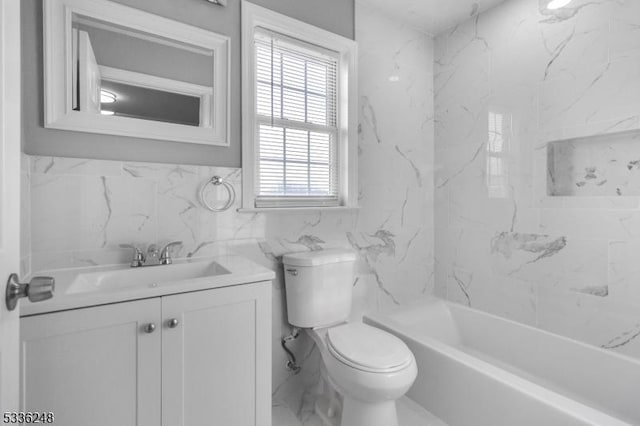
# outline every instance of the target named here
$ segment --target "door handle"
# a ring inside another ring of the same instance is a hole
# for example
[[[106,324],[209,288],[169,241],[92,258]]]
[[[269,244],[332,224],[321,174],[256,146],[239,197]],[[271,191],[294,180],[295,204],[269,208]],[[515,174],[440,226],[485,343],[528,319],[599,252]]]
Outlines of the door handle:
[[[55,290],[55,279],[52,277],[40,276],[32,278],[29,283],[20,283],[18,279],[18,275],[14,273],[8,278],[5,294],[5,302],[8,309],[10,311],[14,310],[20,298],[26,297],[32,302],[40,302],[52,298]]]

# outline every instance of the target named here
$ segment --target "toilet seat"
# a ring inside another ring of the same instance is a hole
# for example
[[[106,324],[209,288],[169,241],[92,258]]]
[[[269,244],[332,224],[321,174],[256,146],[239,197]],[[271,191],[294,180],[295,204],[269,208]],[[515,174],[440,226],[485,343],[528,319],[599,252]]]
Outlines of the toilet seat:
[[[331,355],[343,364],[359,370],[376,373],[390,373],[404,369],[412,363],[413,359],[412,353],[403,341],[387,332],[361,323],[350,323],[330,328],[327,332],[326,342]]]

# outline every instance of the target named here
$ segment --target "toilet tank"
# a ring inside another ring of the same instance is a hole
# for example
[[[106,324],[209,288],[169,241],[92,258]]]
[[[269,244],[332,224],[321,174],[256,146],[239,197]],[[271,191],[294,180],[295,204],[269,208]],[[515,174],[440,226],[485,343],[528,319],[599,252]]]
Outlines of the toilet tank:
[[[326,326],[346,320],[350,314],[352,298],[352,290],[355,274],[355,264],[356,256],[353,251],[342,249],[325,250],[288,254],[283,256],[288,317],[288,322],[292,325],[303,328],[309,328]]]

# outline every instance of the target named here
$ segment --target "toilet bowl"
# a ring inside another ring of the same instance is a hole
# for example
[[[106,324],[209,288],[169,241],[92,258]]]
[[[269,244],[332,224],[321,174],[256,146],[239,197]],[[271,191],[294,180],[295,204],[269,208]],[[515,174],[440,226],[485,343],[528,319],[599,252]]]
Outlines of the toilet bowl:
[[[349,250],[339,249],[287,254],[283,256],[288,318],[290,325],[305,329],[320,350],[327,384],[342,397],[342,410],[335,410],[333,402],[327,404],[329,413],[319,413],[328,426],[398,426],[396,400],[406,393],[415,380],[417,373],[415,358],[404,342],[387,332],[359,322],[346,322],[351,312],[352,292],[354,277],[355,253]],[[334,421],[336,411],[341,411],[340,422]]]
[[[315,342],[320,352],[324,366],[329,377],[329,382],[342,397],[342,411],[340,426],[398,426],[395,401],[406,393],[415,380],[417,373],[415,358],[404,342],[384,331],[361,323],[345,323],[334,327],[310,329],[307,332]]]

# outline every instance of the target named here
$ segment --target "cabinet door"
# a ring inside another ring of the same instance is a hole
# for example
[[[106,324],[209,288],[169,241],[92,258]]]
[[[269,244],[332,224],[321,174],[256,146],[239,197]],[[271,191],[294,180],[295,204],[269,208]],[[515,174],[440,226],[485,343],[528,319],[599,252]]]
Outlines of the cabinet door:
[[[27,317],[21,319],[22,361],[22,406],[25,411],[52,411],[55,416],[55,424],[70,426],[160,426],[161,407],[160,384],[161,364],[160,298],[146,300],[102,306]],[[150,334],[146,328],[152,322],[158,327]]]
[[[163,330],[162,349],[162,392],[163,426],[271,426],[271,347],[271,282],[265,282],[164,297],[162,301]]]

